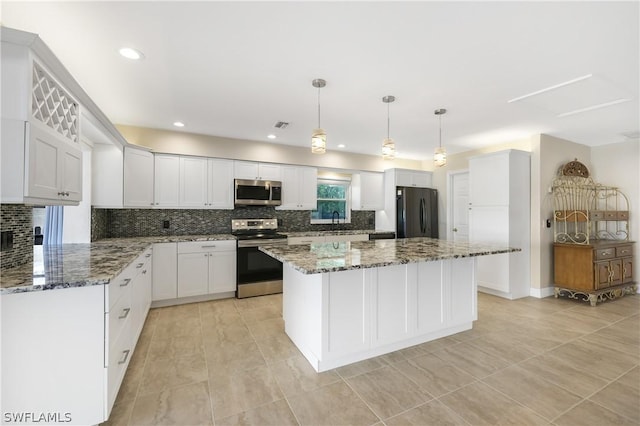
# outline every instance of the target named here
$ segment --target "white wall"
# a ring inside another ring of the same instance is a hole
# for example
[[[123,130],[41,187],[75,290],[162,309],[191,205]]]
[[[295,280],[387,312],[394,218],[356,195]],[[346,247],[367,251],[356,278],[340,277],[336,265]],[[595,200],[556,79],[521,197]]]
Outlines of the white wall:
[[[92,152],[85,146],[83,146],[83,181],[82,200],[78,206],[64,206],[63,231],[63,244],[76,243],[89,243],[91,238],[91,168]]]
[[[165,130],[130,126],[118,125],[118,129],[129,143],[144,146],[151,149],[155,152],[245,160],[314,166],[319,167],[353,170],[380,171],[391,168],[421,169],[422,163],[416,160],[396,159],[391,161],[383,159],[379,156],[349,153],[340,151],[329,151],[325,154],[319,155],[312,154],[309,148],[260,142]]]

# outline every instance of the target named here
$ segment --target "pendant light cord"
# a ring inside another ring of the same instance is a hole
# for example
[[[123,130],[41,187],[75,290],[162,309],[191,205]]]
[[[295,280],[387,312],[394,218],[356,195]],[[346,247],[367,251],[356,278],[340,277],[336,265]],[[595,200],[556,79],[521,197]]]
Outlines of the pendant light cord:
[[[387,109],[388,107],[387,116],[387,139],[389,139],[390,131],[390,115],[389,110],[390,112],[390,106],[388,101],[387,103]]]
[[[321,128],[321,123],[320,116],[321,118],[320,109],[320,87],[318,87],[318,128]]]
[[[441,143],[442,137],[442,125],[441,127],[442,114],[440,114],[439,117],[439,145],[440,149],[442,147]]]

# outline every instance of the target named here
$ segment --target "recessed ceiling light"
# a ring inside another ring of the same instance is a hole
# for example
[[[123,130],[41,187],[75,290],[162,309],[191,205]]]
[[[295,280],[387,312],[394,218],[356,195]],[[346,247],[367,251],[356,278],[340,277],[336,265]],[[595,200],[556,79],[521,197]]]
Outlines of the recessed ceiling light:
[[[144,58],[144,56],[142,52],[133,48],[128,47],[124,47],[119,50],[120,55],[128,59],[135,60],[140,60]]]
[[[266,138],[271,139],[276,139],[276,135],[272,134],[270,134],[266,136],[268,137]]]
[[[548,87],[528,94],[521,96],[517,97],[507,101],[509,103],[515,102],[524,99],[550,91],[572,84],[576,83],[580,81],[585,80],[592,77],[592,74],[588,74],[583,76],[570,80]]]
[[[172,124],[176,127],[183,127],[186,125],[183,122],[177,121]]]
[[[340,144],[339,143],[338,148],[345,148],[345,145],[344,144]]]

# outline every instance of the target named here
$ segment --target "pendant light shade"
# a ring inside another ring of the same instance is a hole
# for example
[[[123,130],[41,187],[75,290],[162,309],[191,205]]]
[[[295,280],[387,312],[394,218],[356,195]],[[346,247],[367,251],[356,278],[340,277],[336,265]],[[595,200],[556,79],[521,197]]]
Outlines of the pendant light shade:
[[[326,86],[326,81],[322,79],[314,79],[312,82],[313,87],[318,88],[318,127],[313,131],[311,141],[311,152],[314,154],[324,154],[326,151],[326,138],[327,140],[326,132],[321,128],[320,113],[320,89]]]
[[[442,147],[442,124],[441,120],[443,115],[448,111],[445,109],[438,109],[433,113],[439,117],[439,147],[435,149],[434,156],[434,162],[436,167],[441,167],[446,165],[447,160],[447,156],[446,149]]]
[[[394,160],[396,153],[395,144],[394,140],[389,137],[390,122],[389,109],[389,104],[395,101],[395,96],[389,95],[382,98],[382,101],[387,104],[387,138],[383,139],[382,150],[382,156],[384,160]]]

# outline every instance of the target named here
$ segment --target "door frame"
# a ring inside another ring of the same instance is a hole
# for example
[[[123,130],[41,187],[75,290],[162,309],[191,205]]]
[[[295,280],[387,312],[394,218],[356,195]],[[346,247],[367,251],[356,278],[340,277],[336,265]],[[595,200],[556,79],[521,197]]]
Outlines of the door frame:
[[[447,209],[446,232],[447,240],[453,241],[453,230],[452,232],[453,224],[453,199],[454,201],[453,192],[453,180],[455,176],[465,173],[469,174],[469,169],[458,169],[460,170],[447,171],[446,177],[447,181]]]

